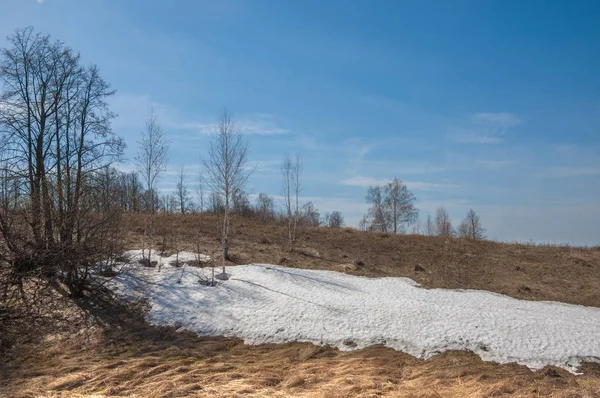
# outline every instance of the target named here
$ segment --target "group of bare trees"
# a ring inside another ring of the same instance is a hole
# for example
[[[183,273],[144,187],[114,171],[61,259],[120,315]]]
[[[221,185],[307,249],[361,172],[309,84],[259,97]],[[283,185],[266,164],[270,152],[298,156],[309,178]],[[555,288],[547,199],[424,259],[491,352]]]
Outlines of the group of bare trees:
[[[11,265],[12,280],[20,284],[26,275],[43,274],[49,278],[61,278],[74,296],[81,295],[89,274],[89,265],[100,261],[108,252],[116,228],[119,211],[112,197],[108,197],[107,185],[122,183],[109,168],[120,157],[124,146],[122,140],[113,134],[109,123],[115,116],[108,108],[106,101],[114,92],[101,76],[96,65],[82,67],[79,54],[59,42],[28,28],[16,31],[8,40],[10,47],[3,50],[0,65],[0,79],[3,90],[0,95],[0,128],[2,136],[0,143],[1,189],[0,229],[6,251],[3,261]]]
[[[409,225],[414,225],[412,231],[414,233],[435,236],[451,237],[455,236],[473,239],[485,239],[485,232],[480,219],[473,209],[470,209],[466,217],[456,230],[453,226],[449,214],[443,206],[438,208],[433,219],[428,215],[424,225],[418,220],[418,209],[414,207],[415,197],[405,184],[399,178],[395,178],[390,182],[381,186],[370,186],[367,192],[366,199],[371,206],[368,211],[359,222],[359,229],[364,231],[385,232],[408,232]]]
[[[453,226],[449,215],[444,207],[439,207],[436,211],[435,217],[433,220],[429,214],[424,225],[424,234],[431,236],[453,237],[455,236],[477,240],[486,238],[485,232],[480,219],[473,209],[469,210],[464,220],[462,221],[457,230]]]

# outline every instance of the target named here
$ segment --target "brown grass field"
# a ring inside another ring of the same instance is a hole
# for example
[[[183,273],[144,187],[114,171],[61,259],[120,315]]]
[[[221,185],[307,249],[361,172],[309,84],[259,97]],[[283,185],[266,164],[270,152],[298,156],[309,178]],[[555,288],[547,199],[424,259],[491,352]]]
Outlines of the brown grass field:
[[[423,360],[380,346],[349,352],[303,343],[249,346],[237,339],[200,338],[190,333],[175,333],[172,328],[160,328],[144,323],[142,308],[132,308],[111,300],[75,302],[61,298],[58,310],[63,316],[60,322],[47,317],[32,322],[22,321],[22,333],[14,344],[0,352],[0,397],[97,397],[130,396],[139,397],[234,396],[365,397],[385,396],[404,397],[600,397],[600,364],[584,363],[580,377],[551,366],[535,373],[523,366],[488,363],[469,352],[448,352]],[[239,218],[234,221],[234,238],[231,253],[235,263],[273,263],[293,267],[333,270],[372,277],[395,276],[411,277],[426,288],[451,288],[482,289],[530,300],[555,300],[575,304],[600,307],[600,249],[528,245],[404,235],[365,233],[349,229],[306,228],[300,229],[298,249],[292,253],[287,248],[285,227]],[[157,220],[156,242],[159,249],[171,254],[176,248],[211,253],[218,250],[218,222],[210,216],[161,216]],[[129,248],[139,248],[145,220],[140,214],[126,218]]]

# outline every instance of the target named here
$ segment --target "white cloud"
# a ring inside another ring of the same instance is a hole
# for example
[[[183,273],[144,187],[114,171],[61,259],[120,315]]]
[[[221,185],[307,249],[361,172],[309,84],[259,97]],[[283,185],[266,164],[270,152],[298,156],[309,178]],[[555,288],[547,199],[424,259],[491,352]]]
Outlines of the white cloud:
[[[457,126],[451,127],[449,135],[453,141],[460,143],[495,144],[501,143],[505,134],[507,133],[509,129],[522,123],[522,119],[511,113],[475,113],[466,120],[462,121],[464,126]]]
[[[36,0],[38,4],[40,4],[44,3],[45,0]]]

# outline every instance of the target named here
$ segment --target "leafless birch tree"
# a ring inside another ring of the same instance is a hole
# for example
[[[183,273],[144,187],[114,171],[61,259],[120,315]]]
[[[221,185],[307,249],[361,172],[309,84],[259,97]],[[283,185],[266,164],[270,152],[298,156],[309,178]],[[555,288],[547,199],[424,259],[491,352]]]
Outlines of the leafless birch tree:
[[[198,204],[198,211],[199,213],[203,213],[205,209],[205,199],[204,178],[202,168],[200,168],[198,172],[198,186],[197,190]]]
[[[286,155],[281,167],[282,179],[282,187],[288,224],[288,239],[290,246],[290,250],[294,251],[297,238],[296,234],[300,215],[299,195],[302,188],[300,178],[302,170],[302,165],[299,157],[296,157],[293,162],[289,155]]]
[[[142,176],[144,182],[149,196],[148,200],[149,222],[148,236],[149,240],[148,245],[148,260],[151,261],[151,256],[153,241],[153,232],[154,214],[156,209],[155,196],[156,183],[161,175],[166,169],[168,158],[169,145],[165,136],[162,130],[157,115],[152,108],[150,115],[145,124],[145,129],[142,133],[140,141],[138,141],[139,147],[137,156],[135,158],[139,172]],[[142,248],[142,256],[145,258],[144,252],[145,248]]]
[[[185,180],[186,176],[185,171],[185,166],[181,166],[178,172],[177,179],[176,188],[176,192],[178,203],[180,210],[181,214],[185,214],[188,208],[189,200],[189,192]]]
[[[214,193],[219,196],[223,203],[221,239],[223,272],[222,276],[226,278],[225,267],[225,261],[229,260],[230,230],[230,220],[234,194],[243,191],[252,171],[247,167],[248,159],[248,144],[240,132],[234,119],[227,109],[224,109],[218,119],[215,135],[209,143],[208,158],[203,164],[207,174],[208,182]]]

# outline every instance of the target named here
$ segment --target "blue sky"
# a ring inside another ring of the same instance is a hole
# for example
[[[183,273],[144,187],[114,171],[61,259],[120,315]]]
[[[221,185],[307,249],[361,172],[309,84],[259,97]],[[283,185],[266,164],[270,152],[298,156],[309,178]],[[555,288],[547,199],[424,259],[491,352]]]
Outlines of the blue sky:
[[[405,181],[415,194],[422,219],[442,204],[448,209],[456,225],[471,206],[479,213],[491,239],[600,244],[600,3],[595,1],[291,1],[134,1],[4,0],[0,1],[0,47],[6,46],[5,37],[17,28],[31,25],[80,51],[85,62],[98,64],[103,77],[118,91],[110,105],[119,116],[113,123],[114,130],[126,139],[128,160],[120,167],[133,169],[136,141],[152,106],[172,141],[170,168],[161,181],[163,191],[173,190],[175,170],[186,164],[192,186],[213,125],[224,105],[232,111],[250,143],[250,158],[258,167],[250,181],[250,193],[280,194],[279,166],[285,153],[298,154],[304,162],[304,200],[312,200],[322,213],[340,209],[349,225],[355,225],[368,207],[364,200],[367,186],[397,177]]]

